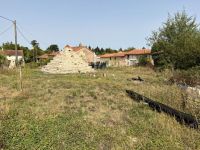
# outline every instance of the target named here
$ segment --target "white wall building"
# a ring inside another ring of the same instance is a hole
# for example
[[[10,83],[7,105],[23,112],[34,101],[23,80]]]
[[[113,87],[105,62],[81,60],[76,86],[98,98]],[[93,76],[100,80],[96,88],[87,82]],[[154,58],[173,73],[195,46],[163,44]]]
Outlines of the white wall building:
[[[5,55],[7,59],[9,62],[9,68],[11,68],[11,69],[15,67],[15,63],[16,57],[15,50],[2,50],[1,52],[0,50],[0,54]],[[23,64],[24,64],[24,57],[23,50],[18,50],[18,61]]]
[[[130,66],[137,65],[139,62],[139,60],[141,56],[146,56],[151,62],[153,66],[152,60],[153,62],[151,55],[151,50],[149,49],[135,49],[127,52],[121,51],[117,53],[105,54],[98,57],[100,57],[100,61],[102,62],[106,62],[108,65],[109,66]]]

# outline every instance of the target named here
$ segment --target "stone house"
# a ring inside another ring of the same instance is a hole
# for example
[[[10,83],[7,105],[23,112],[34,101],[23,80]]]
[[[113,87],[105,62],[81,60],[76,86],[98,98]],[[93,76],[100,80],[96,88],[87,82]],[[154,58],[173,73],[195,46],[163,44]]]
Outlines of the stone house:
[[[81,56],[83,57],[81,58],[84,58],[86,62],[90,63],[89,64],[93,62],[96,62],[97,61],[97,57],[96,54],[89,49],[85,46],[84,46],[81,44],[78,45],[80,46],[72,47],[68,45],[64,47],[66,48],[70,48],[75,52]]]
[[[98,56],[100,57],[100,61],[102,62],[106,62],[108,65],[109,66],[130,66],[137,65],[139,62],[140,57],[142,56],[146,56],[149,61],[153,64],[152,58],[151,55],[151,50],[149,49],[136,49],[126,52],[121,51],[117,53],[106,54]]]
[[[9,68],[14,68],[15,66],[16,54],[15,50],[2,50],[1,52],[0,50],[0,54],[1,54],[7,57],[5,58],[8,60],[9,64]],[[18,55],[18,61],[22,64],[24,65],[25,61],[24,62],[24,57],[23,50],[19,50],[17,51]]]

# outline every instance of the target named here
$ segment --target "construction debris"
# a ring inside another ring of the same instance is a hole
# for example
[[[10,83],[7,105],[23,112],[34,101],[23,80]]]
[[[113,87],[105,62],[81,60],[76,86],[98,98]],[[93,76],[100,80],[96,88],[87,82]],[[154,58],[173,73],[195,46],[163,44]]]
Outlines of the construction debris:
[[[133,83],[137,85],[143,83],[144,81],[139,75],[136,79],[135,77],[131,78],[127,79],[127,80],[132,82]]]
[[[163,112],[171,116],[175,117],[175,118],[179,123],[184,124],[192,128],[193,128],[197,129],[198,127],[198,122],[195,117],[189,114],[187,114],[183,112],[181,112],[166,105],[152,100],[133,91],[127,90],[126,89],[127,94],[134,100],[138,102],[142,101],[148,104],[150,108],[151,107],[154,111],[155,110],[159,112]]]
[[[142,82],[144,81],[139,75],[137,78],[133,77],[133,78],[127,80],[139,81]]]
[[[88,64],[89,63],[84,60],[87,60],[77,53],[73,51],[73,49],[69,47],[65,47],[63,51],[60,52],[60,54],[56,55],[46,66],[42,67],[41,71],[46,72],[44,73],[59,74],[77,73],[79,73],[94,72],[94,68],[93,70]]]
[[[108,65],[104,62],[92,62],[90,65],[93,67],[91,68],[98,69],[105,69],[107,66]]]

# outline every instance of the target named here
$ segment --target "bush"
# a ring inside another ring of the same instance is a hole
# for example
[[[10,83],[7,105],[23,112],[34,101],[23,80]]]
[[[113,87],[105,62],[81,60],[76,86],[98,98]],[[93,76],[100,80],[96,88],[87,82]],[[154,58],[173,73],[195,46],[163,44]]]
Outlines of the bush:
[[[2,68],[6,66],[8,66],[8,61],[4,55],[0,55],[0,67]]]
[[[50,61],[50,59],[45,59],[47,60],[43,60],[39,61],[39,66],[43,66],[48,64]]]
[[[186,84],[192,86],[200,85],[200,66],[198,67],[194,67],[190,69],[186,70],[177,70],[173,73],[173,77],[170,78],[171,81],[174,82],[181,84]]]
[[[39,66],[39,63],[33,62],[29,62],[31,63],[28,63],[25,65],[33,69],[36,68],[40,67]]]
[[[139,65],[143,65],[141,66],[147,65],[148,61],[148,60],[147,56],[140,56],[139,59]]]
[[[200,66],[200,44],[199,46],[200,38],[200,30],[198,24],[193,16],[188,16],[184,11],[180,13],[177,13],[173,16],[169,16],[167,20],[163,25],[163,26],[158,29],[158,31],[154,31],[152,35],[149,39],[150,43],[152,46],[152,52],[161,53],[157,55],[153,55],[154,62],[156,67],[164,68],[183,69],[189,69],[192,67]]]

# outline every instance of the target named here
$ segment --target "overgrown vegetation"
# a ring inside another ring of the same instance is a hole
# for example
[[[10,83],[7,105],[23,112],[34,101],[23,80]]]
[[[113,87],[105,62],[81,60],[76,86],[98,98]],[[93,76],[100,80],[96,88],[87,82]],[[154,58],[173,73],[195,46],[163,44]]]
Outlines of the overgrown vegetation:
[[[200,64],[200,30],[198,25],[196,22],[195,18],[191,16],[188,16],[184,10],[183,12],[179,13],[177,13],[173,16],[169,16],[167,20],[163,25],[158,31],[153,32],[153,34],[149,39],[150,42],[152,46],[152,52],[162,52],[159,54],[154,56],[155,65],[158,67],[163,68],[184,69],[188,69],[192,67],[199,66]]]
[[[163,114],[152,111],[148,106],[134,102],[126,94],[125,89],[130,89],[177,109],[194,115],[200,117],[198,112],[200,112],[199,107],[192,107],[194,103],[188,99],[187,104],[185,109],[182,108],[183,97],[184,93],[175,85],[169,85],[165,79],[169,77],[169,73],[157,73],[147,68],[138,67],[138,68],[129,67],[127,68],[109,68],[95,73],[95,77],[93,74],[80,74],[54,75],[44,74],[37,70],[26,68],[23,69],[23,93],[17,92],[19,76],[17,72],[4,71],[0,72],[0,146],[4,149],[99,149],[150,149],[154,150],[159,149],[200,149],[200,132],[181,125],[172,118]],[[134,83],[126,79],[134,76],[140,76],[146,81],[142,84]]]
[[[200,67],[194,67],[192,68],[191,68],[187,70],[178,70],[174,71],[173,75],[170,79],[173,83],[177,83],[185,85],[195,86],[200,85]]]
[[[5,56],[0,54],[0,69],[1,69],[5,66],[6,66],[8,62],[7,61],[6,57]]]

